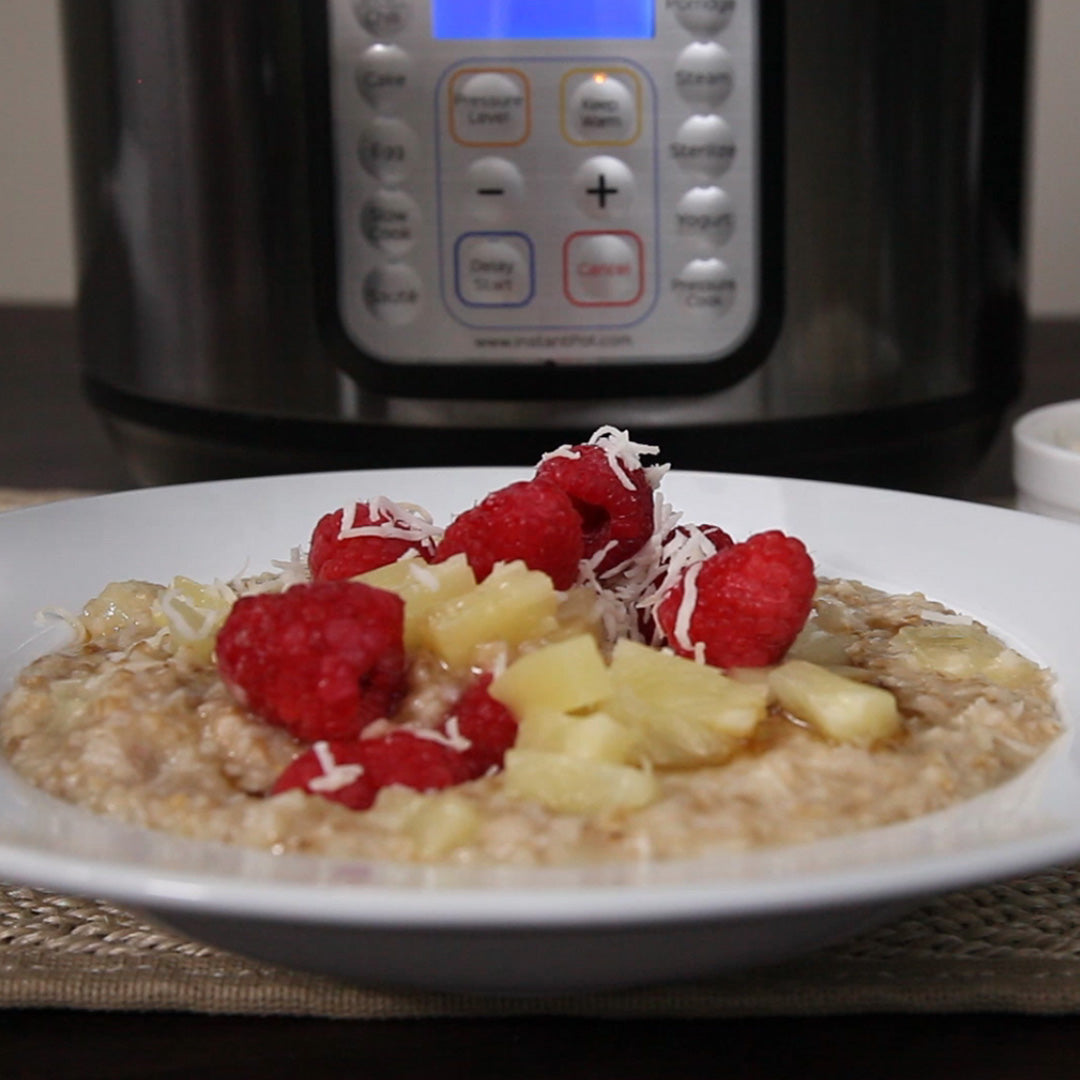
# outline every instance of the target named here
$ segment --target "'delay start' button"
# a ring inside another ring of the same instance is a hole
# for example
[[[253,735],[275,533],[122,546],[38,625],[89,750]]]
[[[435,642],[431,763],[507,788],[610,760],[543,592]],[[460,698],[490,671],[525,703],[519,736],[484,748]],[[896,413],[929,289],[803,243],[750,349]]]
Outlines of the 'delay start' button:
[[[530,301],[534,292],[532,244],[526,236],[520,233],[507,232],[503,233],[466,233],[459,238],[455,246],[455,281],[458,297],[465,304],[476,307],[521,307]]]
[[[641,239],[631,231],[613,232],[579,232],[568,237],[564,245],[564,291],[568,300],[578,306],[627,306],[636,303],[644,293],[644,259]]]

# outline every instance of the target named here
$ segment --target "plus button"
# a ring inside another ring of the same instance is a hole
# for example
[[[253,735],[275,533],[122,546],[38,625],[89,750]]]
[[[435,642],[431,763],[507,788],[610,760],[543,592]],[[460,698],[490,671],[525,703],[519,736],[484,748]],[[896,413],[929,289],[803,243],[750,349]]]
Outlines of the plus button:
[[[609,186],[605,175],[602,171],[598,176],[596,185],[586,189],[586,194],[596,198],[599,209],[606,209],[607,205],[607,197],[618,193],[619,187]]]
[[[606,222],[625,213],[633,202],[635,187],[634,174],[622,159],[607,155],[597,155],[586,160],[575,172],[573,182],[576,203],[586,215]]]

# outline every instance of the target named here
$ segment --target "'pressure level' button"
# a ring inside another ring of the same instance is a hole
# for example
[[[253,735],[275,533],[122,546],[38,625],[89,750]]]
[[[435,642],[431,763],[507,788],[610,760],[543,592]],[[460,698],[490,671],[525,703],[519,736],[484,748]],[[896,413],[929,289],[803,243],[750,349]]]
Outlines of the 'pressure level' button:
[[[451,136],[460,144],[468,146],[516,146],[528,139],[530,124],[528,82],[522,73],[512,69],[485,70],[465,69],[455,73],[449,84]]]

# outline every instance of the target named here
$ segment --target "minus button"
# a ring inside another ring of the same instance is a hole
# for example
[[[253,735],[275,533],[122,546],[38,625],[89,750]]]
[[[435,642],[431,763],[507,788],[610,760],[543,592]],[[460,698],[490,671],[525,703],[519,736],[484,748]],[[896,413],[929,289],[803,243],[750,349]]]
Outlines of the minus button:
[[[476,219],[491,223],[504,223],[512,219],[514,210],[524,196],[524,179],[516,164],[502,157],[488,156],[473,161],[469,167],[467,176],[468,210]]]

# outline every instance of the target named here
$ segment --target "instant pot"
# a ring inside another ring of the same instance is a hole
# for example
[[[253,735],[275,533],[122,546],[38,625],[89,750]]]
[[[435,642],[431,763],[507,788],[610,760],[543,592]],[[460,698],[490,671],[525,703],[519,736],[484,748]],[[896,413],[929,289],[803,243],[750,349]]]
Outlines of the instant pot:
[[[82,361],[86,390],[142,483],[340,467],[534,462],[541,452],[608,424],[628,429],[679,467],[804,476],[947,493],[972,473],[1018,388],[1022,342],[1021,215],[1030,8],[1021,0],[472,0],[70,0],[63,6],[76,198]]]

